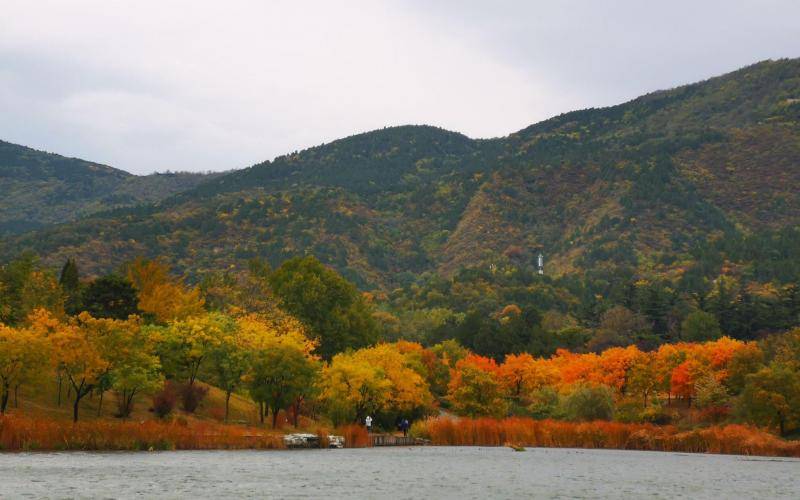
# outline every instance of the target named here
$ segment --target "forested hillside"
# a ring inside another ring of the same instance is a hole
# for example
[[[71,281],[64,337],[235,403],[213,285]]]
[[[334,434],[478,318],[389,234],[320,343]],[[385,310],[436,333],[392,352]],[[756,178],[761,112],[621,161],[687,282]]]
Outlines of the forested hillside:
[[[690,252],[699,245],[712,245],[720,239],[739,239],[758,234],[766,238],[786,238],[800,213],[798,119],[800,115],[800,61],[787,60],[761,63],[709,81],[652,94],[615,107],[568,113],[500,139],[479,141],[436,128],[416,126],[390,128],[346,138],[225,175],[154,206],[120,211],[45,231],[7,246],[16,250],[30,246],[55,262],[84,249],[92,256],[86,262],[96,271],[110,268],[135,254],[166,255],[181,268],[195,270],[240,262],[259,255],[276,264],[298,253],[314,254],[366,288],[390,288],[410,282],[420,272],[437,271],[449,275],[463,267],[508,263],[527,267],[540,249],[545,254],[549,276],[594,268],[600,263],[671,274],[686,272],[696,258]],[[108,208],[162,196],[186,186],[184,178],[158,190],[135,190],[122,172],[76,160],[40,161],[35,157],[17,167],[33,176],[46,165],[48,178],[61,176],[61,184],[80,182],[83,190],[66,193],[61,186],[15,206],[38,210],[55,200],[80,198],[84,206]],[[4,207],[3,219],[23,219]],[[51,222],[59,217],[59,210],[48,210]]]
[[[616,107],[568,113],[502,138],[480,141],[430,126],[393,127],[353,136],[189,185],[165,176],[132,177],[111,168],[7,145],[2,181],[15,189],[3,201],[2,220],[24,220],[29,209],[32,231],[4,238],[0,247],[0,359],[15,360],[0,377],[0,411],[19,412],[18,395],[52,388],[50,413],[63,414],[68,401],[74,421],[102,413],[103,393],[110,393],[118,417],[129,418],[145,400],[159,420],[174,414],[241,418],[277,429],[290,417],[294,426],[323,419],[336,427],[374,416],[377,428],[392,429],[398,422],[415,421],[412,433],[441,444],[487,444],[476,426],[489,426],[509,436],[513,429],[561,429],[578,446],[591,420],[592,436],[635,432],[642,444],[612,446],[659,449],[654,443],[683,441],[689,449],[796,455],[798,445],[750,428],[727,424],[753,424],[790,438],[800,431],[800,118],[800,60],[766,61],[702,83],[647,95]],[[464,417],[528,417],[489,421],[424,419],[443,410]],[[538,253],[545,255],[543,273],[535,265]]]
[[[0,140],[0,237],[40,228],[48,225],[68,222],[87,215],[108,209],[154,202],[194,186],[213,176],[189,173],[173,173],[138,176],[104,165],[44,152],[6,142]]]
[[[496,356],[524,347],[542,355],[560,346],[595,349],[634,342],[645,348],[683,337],[685,320],[695,311],[711,314],[723,333],[746,339],[800,324],[800,189],[800,60],[765,61],[717,78],[645,96],[614,107],[567,113],[499,139],[477,140],[430,126],[393,127],[349,137],[214,178],[152,204],[118,208],[2,241],[0,257],[6,261],[30,249],[51,267],[75,257],[83,273],[101,275],[139,256],[161,257],[198,284],[219,272],[242,272],[252,259],[261,259],[274,268],[290,258],[311,254],[371,295],[385,337],[434,341],[454,336],[481,354]],[[65,170],[77,178],[95,173],[89,186],[110,184],[118,195],[127,181],[117,170],[63,158],[75,165]],[[4,218],[28,205],[42,211],[41,200],[1,211]],[[545,255],[544,276],[537,274],[534,261],[539,251]],[[116,206],[98,194],[89,205]],[[626,332],[622,337],[604,338],[602,332]]]

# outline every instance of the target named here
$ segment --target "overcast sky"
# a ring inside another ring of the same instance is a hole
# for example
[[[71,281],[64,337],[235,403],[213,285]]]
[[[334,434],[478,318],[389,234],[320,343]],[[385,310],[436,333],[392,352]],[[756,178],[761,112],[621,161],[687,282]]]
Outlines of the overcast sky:
[[[137,173],[170,170],[222,170],[241,167],[341,137],[389,125],[432,124],[477,137],[502,136],[561,112],[622,102],[647,92],[700,80],[765,59],[800,56],[800,0],[526,1],[367,1],[123,0],[3,0],[0,15],[0,139],[103,163]]]

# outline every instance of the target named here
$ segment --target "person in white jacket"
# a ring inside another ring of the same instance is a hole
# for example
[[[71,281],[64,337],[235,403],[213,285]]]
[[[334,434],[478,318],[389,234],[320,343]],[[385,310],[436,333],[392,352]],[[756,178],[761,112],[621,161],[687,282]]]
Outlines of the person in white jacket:
[[[366,415],[365,421],[366,427],[368,432],[371,432],[372,426],[372,417],[368,415],[367,417]]]

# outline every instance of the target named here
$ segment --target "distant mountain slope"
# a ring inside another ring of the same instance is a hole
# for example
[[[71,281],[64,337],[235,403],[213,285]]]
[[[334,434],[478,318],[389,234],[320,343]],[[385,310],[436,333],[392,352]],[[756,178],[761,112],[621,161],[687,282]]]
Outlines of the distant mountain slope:
[[[0,235],[22,232],[52,224],[67,222],[89,214],[113,208],[153,202],[194,186],[210,177],[202,174],[178,173],[138,176],[104,165],[44,152],[6,142],[0,141],[0,196]]]
[[[520,249],[540,248],[548,255],[551,269],[561,273],[601,265],[658,266],[662,259],[668,269],[696,243],[723,234],[797,226],[800,205],[800,69],[800,60],[760,63],[709,81],[647,95],[616,107],[569,113],[510,135],[497,173],[470,205],[465,218],[445,245],[440,270],[448,272],[460,267],[484,263],[506,252],[517,256]]]
[[[621,268],[676,277],[688,272],[699,250],[723,238],[740,238],[763,231],[781,231],[798,227],[800,171],[800,59],[761,62],[721,77],[666,91],[656,92],[617,106],[567,113],[502,138],[480,141],[433,127],[411,126],[388,128],[339,140],[215,178],[152,205],[105,213],[15,239],[3,256],[30,247],[55,262],[76,254],[90,271],[102,271],[138,254],[167,256],[180,268],[198,271],[235,265],[258,255],[276,263],[294,254],[313,253],[364,287],[390,289],[426,273],[450,274],[460,268],[508,263],[529,267],[540,250],[546,255],[547,274],[566,274],[594,269]]]

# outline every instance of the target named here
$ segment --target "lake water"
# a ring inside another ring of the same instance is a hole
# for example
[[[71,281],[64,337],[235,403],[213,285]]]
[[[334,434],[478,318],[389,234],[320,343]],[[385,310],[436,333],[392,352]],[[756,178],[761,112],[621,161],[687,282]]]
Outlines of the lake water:
[[[538,449],[516,452],[506,448],[464,447],[421,447],[330,450],[268,451],[212,451],[80,453],[76,452],[0,454],[0,497],[5,498],[97,498],[218,498],[264,497],[279,498],[303,497],[350,498],[585,498],[749,498],[800,498],[800,459],[794,459],[604,450]]]

